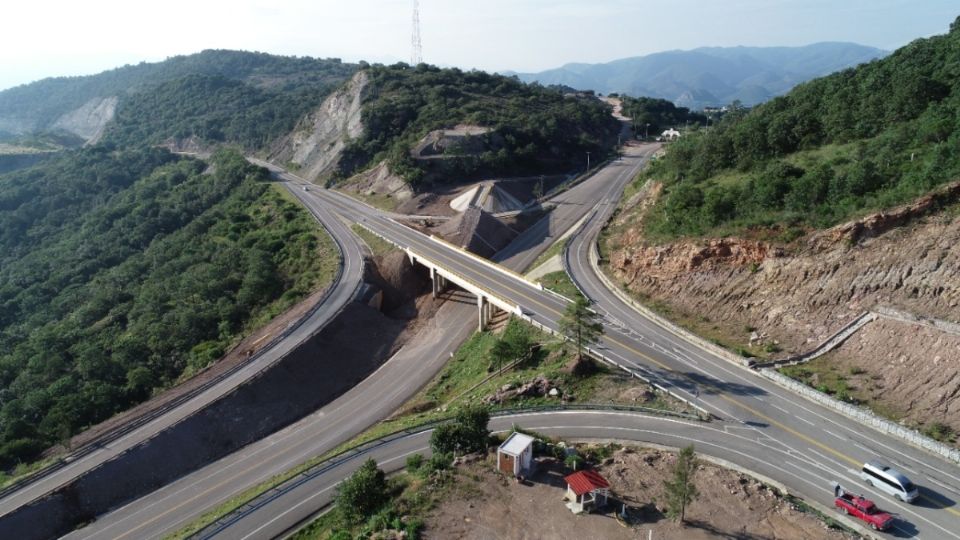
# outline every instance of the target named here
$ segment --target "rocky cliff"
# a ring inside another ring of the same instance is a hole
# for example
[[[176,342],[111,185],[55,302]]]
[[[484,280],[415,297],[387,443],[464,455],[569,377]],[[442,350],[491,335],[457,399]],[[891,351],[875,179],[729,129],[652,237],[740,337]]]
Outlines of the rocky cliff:
[[[104,98],[93,98],[80,107],[63,115],[56,120],[52,126],[53,129],[62,129],[86,139],[88,143],[95,143],[102,135],[107,124],[113,119],[118,101],[116,95]]]
[[[739,238],[679,241],[659,246],[645,240],[640,219],[648,205],[642,204],[658,193],[655,185],[646,192],[647,199],[633,200],[611,226],[611,235],[605,242],[609,269],[628,290],[662,304],[683,317],[705,321],[719,334],[747,346],[750,336],[766,335],[789,352],[807,350],[858,314],[877,305],[897,307],[916,314],[955,321],[960,318],[960,221],[955,202],[960,195],[960,183],[902,208],[852,221],[783,246]]]
[[[281,164],[294,164],[300,168],[298,174],[310,180],[324,178],[333,172],[339,162],[343,149],[349,141],[358,137],[364,132],[361,120],[361,107],[368,78],[366,72],[360,71],[344,86],[326,98],[320,106],[301,120],[292,132],[275,143],[271,149],[267,160]]]

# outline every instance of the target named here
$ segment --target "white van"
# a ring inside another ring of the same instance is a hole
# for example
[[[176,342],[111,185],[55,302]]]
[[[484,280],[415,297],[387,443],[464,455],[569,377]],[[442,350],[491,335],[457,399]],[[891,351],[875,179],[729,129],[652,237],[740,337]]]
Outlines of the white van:
[[[919,494],[917,487],[905,476],[897,470],[877,461],[870,461],[865,463],[861,471],[861,477],[867,484],[875,487],[902,501],[909,503],[915,500]]]

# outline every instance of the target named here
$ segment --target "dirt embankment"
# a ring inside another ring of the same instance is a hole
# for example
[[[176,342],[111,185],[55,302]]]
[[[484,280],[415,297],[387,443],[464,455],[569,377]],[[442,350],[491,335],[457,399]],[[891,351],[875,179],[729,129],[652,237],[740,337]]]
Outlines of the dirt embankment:
[[[785,247],[739,238],[681,241],[664,245],[653,245],[645,240],[640,219],[647,206],[640,201],[617,218],[612,226],[615,232],[607,242],[610,272],[631,291],[693,318],[702,313],[724,334],[745,344],[752,333],[766,334],[789,352],[800,352],[811,348],[857,315],[879,304],[926,316],[956,321],[960,316],[960,222],[952,212],[934,211],[960,195],[960,185],[954,185],[935,197],[927,197],[897,210],[846,223]],[[915,336],[904,336],[903,347],[923,351],[927,343]]]
[[[544,463],[538,473],[525,485],[507,479],[495,471],[494,457],[469,465],[472,469],[452,496],[443,501],[426,520],[425,538],[485,539],[490,538],[549,538],[578,540],[586,538],[625,539],[647,538],[650,530],[653,538],[678,540],[716,538],[774,538],[782,540],[843,539],[851,536],[827,528],[814,516],[797,510],[785,499],[754,479],[733,471],[705,463],[699,467],[694,479],[701,496],[688,508],[686,526],[665,518],[663,481],[668,478],[676,458],[675,454],[658,450],[625,448],[616,452],[596,470],[610,482],[613,498],[626,502],[641,523],[626,528],[613,518],[611,507],[603,514],[572,515],[562,500],[565,488],[562,478],[568,471],[557,463]]]
[[[2,527],[11,537],[27,539],[57,537],[109,509],[140,496],[280,429],[325,405],[351,388],[374,371],[408,340],[442,303],[429,295],[428,279],[419,271],[412,268],[401,252],[377,260],[369,275],[374,288],[380,288],[384,299],[381,310],[353,301],[319,332],[271,366],[218,400],[135,447],[74,480],[59,490],[4,517]],[[141,409],[163,404],[158,402],[197,384],[188,382]],[[245,347],[256,348],[255,340],[247,340],[236,353],[245,357]],[[130,419],[132,413],[114,420]]]
[[[299,167],[298,174],[311,181],[327,177],[335,170],[340,161],[342,152],[348,142],[359,137],[364,132],[361,120],[361,108],[368,77],[365,71],[360,71],[343,87],[326,98],[318,108],[306,116],[298,123],[293,132],[277,141],[271,148],[267,160],[284,166],[292,164]]]

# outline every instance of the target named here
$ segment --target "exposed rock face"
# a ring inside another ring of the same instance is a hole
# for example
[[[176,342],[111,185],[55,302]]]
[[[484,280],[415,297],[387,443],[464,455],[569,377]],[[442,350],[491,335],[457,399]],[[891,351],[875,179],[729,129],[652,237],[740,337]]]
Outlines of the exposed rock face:
[[[53,129],[61,129],[77,135],[85,139],[91,144],[96,142],[100,139],[107,124],[113,119],[118,101],[116,95],[104,98],[94,98],[89,101],[79,108],[63,115],[57,119],[51,127]]]
[[[268,159],[277,163],[293,163],[301,167],[300,175],[310,180],[327,177],[334,171],[340,160],[342,152],[349,140],[359,137],[363,132],[361,117],[361,106],[368,78],[364,71],[360,71],[342,88],[326,98],[320,107],[302,119],[292,133],[284,137],[275,144]]]
[[[622,218],[625,229],[610,245],[609,265],[615,276],[632,291],[664,303],[684,313],[705,315],[729,335],[744,334],[744,327],[752,327],[771,335],[794,353],[808,349],[860,313],[878,304],[902,308],[912,313],[955,321],[960,317],[960,221],[948,213],[917,219],[960,193],[958,186],[949,187],[939,194],[921,199],[912,205],[847,223],[812,236],[805,247],[786,249],[759,242],[734,238],[680,242],[656,247],[646,242],[636,219]]]
[[[390,171],[386,161],[382,161],[376,166],[354,176],[342,184],[340,188],[350,193],[372,196],[385,196],[402,203],[411,200],[414,196],[414,191],[407,182]]]
[[[478,154],[491,149],[497,149],[504,143],[501,136],[494,134],[486,136],[492,130],[487,127],[460,124],[451,129],[444,129],[432,131],[425,136],[411,151],[411,156],[420,159],[426,159],[457,156],[461,155]]]

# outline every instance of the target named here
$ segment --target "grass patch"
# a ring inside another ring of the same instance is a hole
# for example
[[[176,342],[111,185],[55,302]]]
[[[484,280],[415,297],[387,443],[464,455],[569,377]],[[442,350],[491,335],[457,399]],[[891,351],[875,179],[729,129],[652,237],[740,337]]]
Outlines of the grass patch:
[[[338,189],[341,193],[360,200],[373,207],[385,211],[392,212],[400,205],[400,201],[388,194],[370,193],[352,192],[341,189]]]
[[[557,271],[542,276],[539,280],[544,287],[560,294],[570,299],[573,299],[582,294],[565,271]]]
[[[862,374],[863,370],[850,369],[844,370],[828,359],[829,354],[804,363],[785,367],[779,369],[781,373],[842,401],[857,404],[870,402],[870,395],[865,388],[850,381],[847,377],[856,376]]]
[[[537,268],[555,256],[562,254],[567,242],[566,238],[554,243],[545,251],[532,263],[524,271],[531,271]]]
[[[374,234],[367,229],[357,224],[351,224],[352,231],[364,241],[371,250],[374,256],[382,256],[392,252],[399,248]]]

